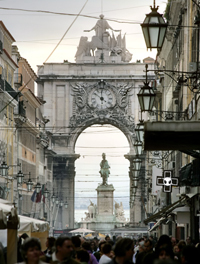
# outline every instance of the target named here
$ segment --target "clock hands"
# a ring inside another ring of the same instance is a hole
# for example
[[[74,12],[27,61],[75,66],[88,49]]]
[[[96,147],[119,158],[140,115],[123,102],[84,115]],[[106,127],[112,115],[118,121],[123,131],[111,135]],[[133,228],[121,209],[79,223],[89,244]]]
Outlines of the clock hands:
[[[102,95],[102,92],[100,97],[99,93],[98,95],[97,92],[93,93],[100,98],[102,104],[104,100],[105,103],[106,101]]]

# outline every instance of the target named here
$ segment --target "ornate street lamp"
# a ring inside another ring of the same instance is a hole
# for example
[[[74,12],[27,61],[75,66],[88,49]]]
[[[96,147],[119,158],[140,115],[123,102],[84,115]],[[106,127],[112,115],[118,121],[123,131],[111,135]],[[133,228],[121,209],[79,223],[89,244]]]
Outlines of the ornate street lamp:
[[[133,160],[133,168],[134,166],[133,170],[140,171],[142,160],[141,159],[137,159],[137,158]]]
[[[158,8],[158,7],[155,6],[155,0],[154,0],[154,4],[153,8],[151,5],[151,10],[153,11],[146,15],[146,17],[144,21],[141,25],[144,37],[146,44],[148,50],[148,48],[151,50],[153,48],[161,49],[163,44],[166,33],[167,26],[168,26],[163,17],[163,15],[157,12]]]
[[[64,204],[63,200],[61,200],[59,205],[61,208]]]
[[[56,202],[55,200],[57,207],[59,204],[59,199],[57,195],[56,200]]]
[[[23,182],[24,174],[20,171],[22,170],[20,170],[17,175],[16,178],[17,176],[17,182],[18,184],[22,184]]]
[[[144,134],[144,120],[140,120],[140,123],[138,123],[135,129],[135,131],[138,142],[143,142]]]
[[[4,160],[0,167],[2,177],[3,176],[4,177],[8,176],[8,172],[9,166],[6,164],[5,159],[5,153],[3,154]]]
[[[143,145],[141,141],[140,142],[136,140],[135,144],[134,145],[137,157],[138,156],[140,156],[142,154],[143,150]]]
[[[55,203],[56,199],[56,195],[54,194],[54,190],[51,198],[52,199],[52,203]]]
[[[67,210],[68,206],[67,200],[64,205]]]
[[[47,198],[48,198],[49,192],[47,188],[44,190],[44,197]]]
[[[31,177],[31,173],[29,171],[29,179],[27,183],[26,182],[27,187],[27,191],[32,191],[33,185],[33,183],[30,177]]]
[[[148,112],[153,110],[151,109],[153,108],[156,95],[154,92],[153,88],[149,86],[149,83],[147,81],[147,70],[148,66],[147,64],[145,65],[146,71],[146,82],[145,80],[144,85],[141,89],[138,94],[137,94],[141,110],[141,112],[148,111]]]
[[[41,184],[39,183],[37,183],[35,187],[36,192],[37,194],[40,193],[41,188]]]

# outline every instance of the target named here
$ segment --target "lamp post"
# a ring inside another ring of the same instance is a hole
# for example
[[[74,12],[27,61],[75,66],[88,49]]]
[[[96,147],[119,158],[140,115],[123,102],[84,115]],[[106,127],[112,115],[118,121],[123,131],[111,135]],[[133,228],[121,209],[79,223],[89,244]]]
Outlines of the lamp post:
[[[143,145],[141,141],[137,141],[137,139],[134,145],[136,153],[136,156],[140,156],[142,154],[143,150]]]
[[[27,183],[26,182],[27,186],[27,190],[29,191],[32,191],[33,183],[30,177],[31,177],[31,173],[29,171],[29,179]]]
[[[151,50],[153,48],[161,49],[163,44],[166,33],[167,27],[168,26],[163,17],[163,15],[157,12],[158,8],[155,4],[155,0],[154,1],[154,3],[153,8],[151,5],[151,9],[152,11],[148,14],[147,14],[145,19],[143,23],[141,25],[144,37],[146,44],[148,50],[148,48]]]
[[[144,132],[144,120],[140,120],[140,123],[138,123],[135,129],[135,131],[138,142],[143,142]]]
[[[147,64],[145,65],[146,71],[146,82],[145,80],[144,85],[141,89],[138,94],[137,94],[141,110],[141,112],[148,111],[148,112],[153,110],[151,109],[153,108],[156,95],[154,92],[153,88],[149,86],[149,84],[147,80],[147,72],[148,66]]]
[[[24,174],[20,171],[22,170],[20,170],[17,175],[16,178],[17,176],[17,184],[22,184],[23,182]]]
[[[38,194],[40,192],[41,188],[41,184],[38,182],[35,187],[36,193]]]
[[[137,158],[135,159],[133,159],[133,170],[140,171],[142,160]]]
[[[47,188],[44,190],[44,197],[47,198],[48,198],[49,192]]]
[[[64,204],[64,205],[67,210],[68,206],[67,200]]]

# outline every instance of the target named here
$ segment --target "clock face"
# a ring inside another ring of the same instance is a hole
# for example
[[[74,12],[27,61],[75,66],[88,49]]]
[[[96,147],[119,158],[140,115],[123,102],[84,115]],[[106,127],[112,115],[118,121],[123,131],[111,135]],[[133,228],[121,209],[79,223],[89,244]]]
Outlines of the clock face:
[[[115,103],[114,95],[112,91],[108,89],[100,88],[96,89],[91,92],[90,100],[90,103],[91,107],[97,108],[100,109],[104,109],[113,107]]]

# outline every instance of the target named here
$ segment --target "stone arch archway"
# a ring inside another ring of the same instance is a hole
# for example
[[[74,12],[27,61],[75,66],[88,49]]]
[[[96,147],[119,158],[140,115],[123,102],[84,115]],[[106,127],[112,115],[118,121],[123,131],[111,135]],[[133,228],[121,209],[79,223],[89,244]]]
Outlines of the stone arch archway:
[[[93,125],[98,125],[96,124],[104,125],[106,124],[111,125],[119,129],[126,137],[128,141],[130,149],[130,153],[134,155],[134,147],[135,137],[134,126],[134,122],[130,122],[130,123],[129,127],[124,126],[124,124],[123,123],[116,120],[114,120],[110,118],[103,118],[101,119],[97,118],[93,118],[89,120],[87,120],[73,130],[72,134],[69,139],[69,146],[71,146],[75,154],[75,148],[76,142],[78,138],[85,129]]]
[[[129,169],[130,182],[131,180],[133,159],[135,155],[134,145],[135,137],[135,127],[134,120],[129,120],[129,123],[127,123],[127,120],[119,121],[116,117],[116,119],[105,117],[95,117],[97,118],[92,118],[85,120],[77,125],[73,128],[72,128],[67,140],[68,149],[71,149],[71,153],[64,155],[61,157],[57,157],[56,160],[58,165],[57,167],[58,171],[56,173],[56,166],[54,166],[54,174],[59,182],[60,177],[60,189],[64,189],[67,188],[67,192],[66,196],[68,196],[69,206],[70,215],[66,215],[66,212],[62,211],[60,215],[61,219],[60,222],[65,222],[67,217],[73,228],[74,222],[74,215],[75,207],[74,209],[75,199],[74,201],[75,187],[74,185],[76,172],[75,163],[76,159],[80,157],[79,153],[75,153],[75,148],[77,140],[83,131],[87,128],[97,124],[103,124],[101,125],[107,124],[111,125],[119,129],[126,137],[129,144],[130,149],[129,153],[125,155],[125,158],[129,160],[130,164]],[[126,121],[126,127],[124,124]]]

